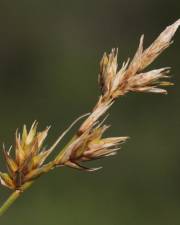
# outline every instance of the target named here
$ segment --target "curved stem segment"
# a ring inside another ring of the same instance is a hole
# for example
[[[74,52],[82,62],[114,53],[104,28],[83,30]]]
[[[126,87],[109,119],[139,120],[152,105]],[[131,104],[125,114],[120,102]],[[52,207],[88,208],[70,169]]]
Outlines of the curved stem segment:
[[[20,190],[17,190],[13,192],[5,202],[0,209],[0,216],[2,216],[6,211],[16,200],[19,196],[20,196],[21,192]]]
[[[30,182],[28,183],[23,186],[22,186],[21,190],[15,190],[9,197],[5,202],[0,208],[0,216],[2,216],[9,208],[18,198],[25,190],[31,186],[33,182]]]

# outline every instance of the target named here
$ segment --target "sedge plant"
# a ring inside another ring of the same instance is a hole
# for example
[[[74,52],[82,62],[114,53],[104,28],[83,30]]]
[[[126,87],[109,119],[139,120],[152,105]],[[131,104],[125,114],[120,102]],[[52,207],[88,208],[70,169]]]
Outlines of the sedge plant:
[[[10,196],[0,208],[0,215],[3,215],[7,210],[15,201],[20,196],[41,176],[56,168],[64,166],[88,172],[92,172],[100,169],[102,167],[94,168],[89,168],[83,165],[85,162],[115,155],[120,148],[120,145],[126,141],[129,137],[110,137],[104,138],[103,135],[109,126],[105,124],[105,120],[101,118],[115,102],[119,98],[130,92],[146,92],[151,93],[168,94],[164,87],[172,85],[169,81],[169,77],[170,67],[165,67],[152,70],[145,70],[162,52],[172,44],[172,38],[180,25],[180,19],[166,28],[148,48],[144,49],[143,46],[144,35],[141,36],[139,45],[135,54],[131,61],[129,58],[119,69],[117,64],[118,49],[114,49],[108,54],[104,53],[100,65],[98,81],[101,93],[94,107],[91,112],[80,117],[70,125],[70,127],[62,133],[52,146],[48,148],[44,147],[44,142],[48,134],[50,127],[42,131],[37,131],[38,124],[35,120],[29,131],[24,124],[22,134],[17,130],[15,134],[15,145],[8,150],[4,145],[2,152],[7,169],[7,172],[0,172],[0,184],[13,191]],[[58,148],[60,142],[64,136],[71,128],[74,124],[82,118],[85,118],[79,128],[68,143],[62,148],[52,160],[48,160],[48,158],[54,150]]]

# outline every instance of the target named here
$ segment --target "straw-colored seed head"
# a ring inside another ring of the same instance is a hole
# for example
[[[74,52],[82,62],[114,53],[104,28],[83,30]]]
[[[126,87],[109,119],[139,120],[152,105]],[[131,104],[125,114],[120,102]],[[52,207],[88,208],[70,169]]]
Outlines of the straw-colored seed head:
[[[171,40],[180,25],[180,19],[173,24],[167,27],[151,45],[147,49],[143,50],[143,45],[144,35],[141,36],[139,45],[137,50],[131,62],[129,60],[125,63],[123,63],[122,67],[118,72],[117,67],[118,67],[117,60],[117,52],[113,49],[108,56],[105,54],[102,59],[100,65],[99,83],[101,88],[102,93],[102,97],[105,101],[114,99],[125,94],[130,91],[145,92],[159,93],[163,94],[167,91],[157,86],[164,86],[165,83],[167,87],[168,86],[173,84],[170,82],[159,80],[162,78],[168,78],[167,73],[170,69],[165,67],[165,68],[143,72],[143,70],[157,58],[172,42]]]
[[[57,146],[66,133],[71,129],[74,124],[85,116],[80,117],[71,124],[59,137],[52,146],[48,149],[43,148],[43,144],[48,134],[49,128],[48,126],[43,132],[37,132],[37,122],[34,122],[28,132],[25,125],[21,135],[17,130],[15,137],[15,143],[14,156],[11,152],[11,148],[7,151],[3,145],[3,153],[7,168],[7,173],[0,172],[0,183],[5,186],[11,189],[20,189],[26,182],[30,182],[39,176],[58,166],[65,166],[87,171],[94,171],[100,168],[89,168],[82,166],[82,162],[98,159],[116,154],[119,146],[127,140],[127,137],[112,137],[104,138],[102,137],[108,126],[103,125],[103,121],[99,123],[99,120],[107,111],[112,105],[118,97],[122,96],[129,92],[147,92],[164,94],[168,92],[162,88],[173,84],[165,79],[169,79],[168,73],[170,69],[166,67],[160,69],[156,69],[148,71],[144,71],[172,42],[172,38],[180,25],[180,19],[173,24],[166,28],[152,44],[148,48],[144,49],[143,46],[144,35],[141,36],[139,45],[135,54],[131,61],[129,59],[123,63],[120,69],[118,69],[117,57],[118,55],[118,50],[114,49],[108,54],[104,54],[100,63],[99,82],[101,93],[99,99],[91,113],[84,115],[88,116],[82,124],[69,143],[65,146],[63,150],[57,153],[56,158],[45,164],[46,159]]]
[[[37,124],[38,123],[34,122],[31,127],[30,131],[28,133],[25,125],[23,128],[22,136],[17,130],[15,137],[15,159],[12,155],[11,157],[10,151],[7,151],[4,146],[3,149],[3,153],[6,164],[8,170],[8,174],[4,173],[0,173],[1,183],[2,184],[12,189],[13,189],[17,188],[23,184],[24,184],[24,177],[33,170],[40,168],[43,163],[49,154],[48,150],[41,149],[44,141],[47,136],[49,128],[48,126],[44,131],[40,132],[37,132]]]
[[[83,170],[94,171],[94,168],[88,168],[84,167],[79,164],[80,162],[89,161],[109,156],[116,154],[117,150],[119,149],[119,145],[126,141],[128,137],[120,137],[102,138],[103,133],[107,130],[108,126],[105,125],[101,126],[96,125],[98,126],[94,127],[93,127],[88,130],[82,135],[69,145],[65,152],[64,152],[56,158],[56,164],[64,164],[70,167]]]

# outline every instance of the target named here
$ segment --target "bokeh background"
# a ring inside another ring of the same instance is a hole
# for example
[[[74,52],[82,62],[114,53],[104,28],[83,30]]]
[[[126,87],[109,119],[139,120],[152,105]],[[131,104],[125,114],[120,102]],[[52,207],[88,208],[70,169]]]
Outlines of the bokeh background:
[[[14,131],[25,123],[29,126],[37,118],[41,130],[47,125],[52,125],[47,145],[51,143],[76,117],[91,110],[99,94],[97,79],[99,61],[104,51],[109,51],[113,47],[119,47],[119,62],[133,56],[141,34],[144,33],[146,46],[168,25],[178,19],[180,10],[180,2],[176,0],[95,0],[87,1],[79,0],[75,1],[61,0],[29,0],[23,1],[1,0],[0,5],[0,128],[0,142],[10,146],[14,140]],[[103,165],[104,169],[96,173],[89,174],[72,170],[67,168],[57,169],[42,177],[18,200],[1,220],[0,224],[5,225],[33,224],[42,225],[142,225],[180,225],[180,146],[179,142],[180,132],[180,33],[176,33],[174,44],[153,64],[153,68],[158,68],[162,66],[173,66],[172,79],[176,85],[169,89],[169,95],[165,96],[146,94],[130,94],[120,99],[113,107],[108,122],[113,125],[107,133],[109,135],[128,135],[132,138],[122,146],[122,150],[118,156],[95,162],[94,166]],[[1,187],[0,192],[0,200],[2,203],[9,194],[5,188]],[[4,169],[1,161],[0,169]],[[67,141],[71,134],[64,140]]]

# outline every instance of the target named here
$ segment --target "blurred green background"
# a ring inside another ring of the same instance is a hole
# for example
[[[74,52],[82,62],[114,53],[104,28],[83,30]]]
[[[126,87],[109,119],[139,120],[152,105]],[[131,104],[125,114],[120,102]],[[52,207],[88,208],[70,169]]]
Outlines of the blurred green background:
[[[144,32],[146,47],[168,25],[178,19],[180,10],[180,2],[176,0],[130,0],[94,0],[88,1],[48,0],[30,0],[20,1],[1,0],[0,7],[0,142],[10,146],[14,140],[14,131],[25,123],[29,126],[36,118],[39,122],[41,130],[47,125],[52,125],[48,142],[49,146],[55,138],[78,116],[91,110],[99,94],[97,79],[99,61],[104,51],[109,51],[113,47],[119,47],[119,62],[133,56],[138,44],[140,35]],[[169,95],[165,96],[146,94],[130,94],[120,99],[113,107],[108,122],[113,125],[107,133],[109,135],[129,135],[131,139],[123,147],[118,156],[95,162],[96,166],[103,165],[103,170],[89,174],[72,170],[67,168],[57,169],[42,177],[18,200],[1,220],[0,224],[5,225],[37,225],[149,225],[180,225],[180,152],[179,136],[180,126],[180,67],[179,63],[180,53],[180,32],[175,35],[175,43],[153,64],[153,68],[172,66],[172,80],[177,84],[169,90]],[[6,189],[1,187],[0,192],[0,202],[3,202],[9,193]],[[1,169],[4,169],[1,161]]]

